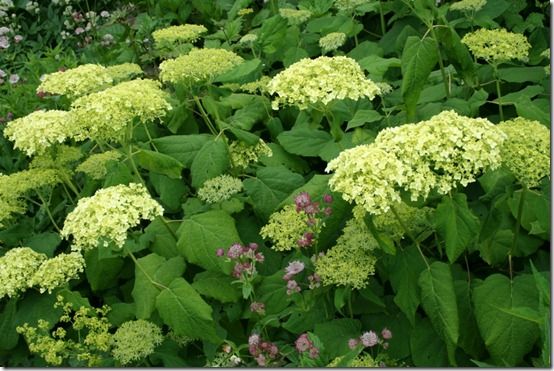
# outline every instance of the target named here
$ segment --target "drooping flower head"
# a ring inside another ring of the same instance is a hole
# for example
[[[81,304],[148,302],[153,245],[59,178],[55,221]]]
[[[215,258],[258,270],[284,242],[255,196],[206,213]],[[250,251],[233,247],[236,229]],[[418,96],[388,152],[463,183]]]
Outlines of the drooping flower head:
[[[202,25],[190,24],[183,24],[185,25],[172,26],[154,31],[152,35],[157,48],[169,46],[170,47],[175,44],[184,43],[192,43],[199,39],[201,35],[208,31],[206,27]]]
[[[43,262],[30,278],[30,284],[39,288],[41,293],[47,291],[50,293],[56,288],[61,286],[72,279],[78,278],[79,273],[83,272],[85,264],[85,261],[81,253],[77,252],[73,252],[68,254],[63,253],[56,256]]]
[[[160,80],[165,83],[192,85],[205,83],[243,62],[243,58],[230,51],[223,49],[203,48],[205,49],[193,49],[188,54],[180,56],[174,59],[166,60],[160,64]]]
[[[233,195],[242,191],[242,181],[239,179],[226,174],[224,174],[211,179],[207,180],[198,191],[198,197],[202,200],[210,204],[228,200]]]
[[[327,52],[335,50],[345,44],[346,38],[346,34],[341,32],[333,32],[324,36],[319,39],[319,45],[322,49],[323,53],[327,53]]]
[[[52,110],[48,111],[40,110],[31,113],[24,117],[13,120],[8,122],[4,131],[4,136],[14,142],[14,148],[20,149],[30,156],[36,153],[41,153],[54,144],[63,142],[69,137],[73,136],[74,126],[72,121],[70,112],[58,110]]]
[[[13,248],[0,258],[0,299],[6,296],[13,297],[24,291],[28,288],[33,286],[33,282],[31,282],[31,278],[36,271],[47,258],[45,254],[39,253],[27,247]]]
[[[70,69],[45,75],[44,79],[36,89],[37,93],[48,93],[58,95],[65,95],[72,99],[91,93],[99,91],[111,85],[113,80],[104,66],[93,64],[86,64]]]
[[[93,196],[81,198],[76,207],[66,218],[63,229],[61,233],[62,237],[67,238],[72,235],[74,239],[72,249],[77,251],[92,249],[98,245],[102,238],[104,246],[108,246],[108,241],[114,242],[117,247],[121,248],[126,240],[128,230],[136,226],[144,219],[151,220],[163,214],[163,209],[149,194],[146,188],[140,184],[132,183],[128,185],[118,185],[98,190]]]
[[[277,95],[272,104],[272,109],[278,109],[279,105],[295,105],[302,109],[307,109],[310,104],[321,103],[325,105],[334,100],[349,99],[358,100],[365,97],[371,100],[380,93],[379,87],[372,81],[366,78],[361,68],[355,60],[345,56],[329,57],[324,56],[314,59],[305,58],[291,65],[272,79],[268,85],[268,93]]]
[[[156,325],[148,321],[141,319],[132,321],[128,321],[122,324],[117,330],[113,336],[114,343],[114,347],[112,351],[113,357],[123,365],[131,363],[131,362],[141,360],[154,352],[157,346],[161,344],[163,340],[161,329]]]
[[[504,29],[500,29],[490,30],[481,28],[464,36],[461,41],[468,47],[475,57],[485,59],[487,63],[496,64],[513,60],[527,61],[529,50],[531,46],[524,35],[510,32]]]
[[[82,140],[89,138],[110,141],[116,140],[122,136],[126,127],[135,120],[142,122],[149,122],[164,116],[172,108],[167,99],[167,93],[161,90],[158,81],[138,79],[121,83],[113,87],[80,98],[73,102],[72,107],[74,122],[78,129],[75,139]]]
[[[100,180],[106,177],[107,173],[107,164],[111,161],[117,161],[122,155],[121,153],[115,150],[105,152],[91,155],[76,168],[76,171],[85,173],[93,179]]]
[[[519,182],[530,187],[536,187],[541,179],[550,174],[550,130],[539,122],[519,117],[514,119],[501,122],[497,127],[508,136],[502,147],[502,152],[503,165],[509,169]]]

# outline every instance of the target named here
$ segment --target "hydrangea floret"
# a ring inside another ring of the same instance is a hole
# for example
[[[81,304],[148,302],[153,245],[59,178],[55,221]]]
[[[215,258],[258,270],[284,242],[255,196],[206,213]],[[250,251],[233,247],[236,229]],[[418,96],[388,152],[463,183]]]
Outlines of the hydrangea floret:
[[[47,290],[50,294],[54,289],[63,285],[72,279],[78,278],[79,274],[83,272],[85,264],[85,261],[81,253],[77,252],[73,252],[67,254],[63,253],[56,256],[43,262],[30,279],[31,286],[38,287],[40,292],[43,293]]]
[[[308,108],[310,104],[320,103],[325,105],[334,100],[350,99],[358,100],[364,97],[371,100],[380,93],[379,87],[372,81],[366,78],[360,66],[354,59],[345,56],[327,57],[323,56],[315,59],[305,58],[291,65],[283,71],[277,74],[268,84],[268,93],[278,95],[272,102],[272,109],[278,109],[279,105],[296,105],[302,110]]]
[[[57,95],[65,95],[72,99],[91,93],[99,91],[110,86],[113,82],[112,78],[105,67],[97,64],[85,64],[74,68],[45,75],[41,83],[36,90],[39,94],[47,93]]]
[[[135,120],[145,123],[164,116],[172,108],[167,99],[167,93],[161,90],[159,82],[152,80],[138,79],[124,82],[100,92],[91,94],[80,98],[73,102],[72,106],[74,122],[78,132],[74,138],[78,140],[84,140],[88,138],[109,141],[116,140],[122,136],[126,127]]]
[[[199,84],[207,82],[221,74],[228,71],[243,62],[243,58],[232,52],[224,49],[219,49],[205,48],[203,49],[193,49],[188,54],[180,56],[174,59],[166,60],[160,64],[160,80],[165,83],[192,85]]]
[[[121,158],[122,154],[116,150],[112,150],[105,152],[91,155],[76,168],[76,171],[85,173],[93,179],[100,180],[106,177],[107,173],[107,164],[111,161],[116,161]]]
[[[172,26],[154,31],[152,35],[157,47],[170,46],[173,44],[190,42],[192,43],[198,40],[202,35],[208,31],[206,27],[202,25],[190,24],[184,24],[182,25]]]
[[[5,137],[14,142],[14,148],[22,150],[29,156],[46,151],[53,144],[64,142],[67,138],[72,136],[74,128],[72,124],[71,113],[67,111],[55,110],[43,111],[45,110],[38,110],[26,116],[8,122],[3,133]]]
[[[153,353],[158,345],[162,344],[163,338],[161,330],[157,325],[142,319],[132,321],[128,321],[122,324],[113,335],[114,345],[112,352],[115,359],[119,361],[123,366],[135,361],[141,360]]]
[[[106,67],[106,71],[111,78],[112,78],[114,82],[120,82],[125,81],[143,74],[143,72],[140,66],[134,63],[125,63]]]
[[[322,49],[322,52],[325,53],[335,50],[345,44],[346,38],[346,34],[341,32],[333,32],[324,36],[319,39],[319,45]]]
[[[76,207],[66,218],[61,234],[66,239],[72,235],[74,239],[72,249],[77,251],[94,249],[103,239],[103,245],[108,246],[110,241],[121,249],[127,237],[127,231],[136,226],[144,219],[151,220],[163,214],[163,209],[149,194],[146,188],[140,184],[132,183],[128,185],[118,185],[98,190],[93,196],[81,198]]]
[[[241,192],[243,187],[240,179],[224,174],[206,181],[198,191],[198,197],[203,201],[211,204],[227,200],[235,194]]]
[[[12,297],[16,296],[20,293],[33,286],[31,278],[36,271],[47,258],[45,254],[39,253],[28,247],[11,248],[7,253],[0,258],[0,299],[5,296]]]
[[[356,8],[362,5],[370,3],[370,0],[335,0],[333,6],[334,4],[334,7],[341,11],[350,12],[354,11]]]
[[[306,229],[306,223],[307,219],[305,214],[297,212],[294,205],[285,205],[282,210],[276,212],[271,215],[267,224],[261,228],[260,235],[265,239],[270,239],[274,242],[272,248],[277,251],[287,251],[298,245],[297,244],[298,239],[302,237]]]
[[[550,175],[550,131],[547,127],[536,121],[519,117],[514,119],[502,122],[496,126],[507,135],[507,139],[504,143],[501,150],[503,162],[503,165],[509,169],[519,182],[530,188],[538,186],[541,179]]]
[[[229,148],[229,152],[231,163],[233,167],[243,169],[247,168],[250,164],[258,162],[260,157],[264,156],[271,157],[273,154],[271,149],[261,138],[258,143],[254,145],[249,145],[241,141],[235,141],[230,143]]]
[[[32,159],[29,165],[30,168],[57,169],[58,171],[62,171],[68,174],[71,174],[75,164],[77,162],[83,157],[83,154],[78,147],[67,145],[54,145],[50,150],[40,154],[35,155]]]
[[[291,8],[279,8],[279,15],[287,20],[290,25],[299,25],[305,22],[310,18],[312,14],[310,11],[302,9],[302,10]]]
[[[484,59],[489,63],[495,65],[512,60],[527,61],[529,50],[531,46],[524,35],[510,32],[504,29],[497,29],[491,30],[482,28],[464,36],[461,41],[468,47],[475,57]]]
[[[486,5],[487,1],[485,0],[461,0],[451,4],[449,9],[452,10],[467,11],[471,11],[476,12],[483,8]]]

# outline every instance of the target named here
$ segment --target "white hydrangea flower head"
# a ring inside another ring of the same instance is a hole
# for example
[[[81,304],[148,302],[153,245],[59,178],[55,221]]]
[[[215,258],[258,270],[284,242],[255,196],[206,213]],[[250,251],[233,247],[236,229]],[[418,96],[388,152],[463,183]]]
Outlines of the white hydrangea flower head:
[[[205,181],[201,188],[198,191],[198,198],[207,203],[211,204],[227,200],[232,196],[242,191],[243,186],[241,180],[226,174],[224,174]]]
[[[240,64],[244,61],[243,58],[232,52],[224,49],[219,49],[206,48],[202,49],[193,49],[188,54],[180,56],[174,59],[166,60],[160,64],[160,80],[165,83],[193,85],[208,82],[212,79]]]
[[[128,321],[122,324],[117,330],[113,336],[114,344],[112,351],[113,357],[123,365],[126,365],[135,361],[141,360],[153,353],[158,345],[163,342],[163,336],[160,328],[153,323],[142,319],[132,321]]]
[[[45,260],[35,272],[30,279],[30,285],[38,287],[40,292],[43,293],[47,291],[50,293],[55,289],[63,285],[72,279],[78,278],[79,274],[83,272],[85,264],[85,261],[81,253],[77,252],[73,252],[67,254],[63,253],[58,255],[53,258]]]
[[[342,46],[346,41],[346,34],[341,32],[333,32],[324,36],[319,39],[319,45],[322,49],[323,53],[327,53],[327,52],[335,50]]]
[[[110,141],[117,140],[124,134],[125,128],[135,120],[146,123],[162,117],[173,107],[167,102],[168,94],[160,89],[160,83],[153,80],[137,79],[131,81],[123,82],[108,89],[79,98],[72,105],[73,119],[78,131],[74,136],[75,140],[95,139]]]
[[[357,7],[366,4],[370,2],[370,0],[335,0],[334,3],[334,7],[341,11],[350,12],[354,11]]]
[[[471,11],[476,12],[483,8],[486,4],[487,0],[461,0],[451,4],[449,9],[452,10],[467,11]]]
[[[67,138],[72,136],[74,128],[72,124],[71,113],[67,111],[55,110],[44,111],[44,109],[30,113],[29,115],[8,122],[4,130],[4,136],[14,142],[14,148],[20,149],[30,156],[36,153],[42,153],[54,144],[64,142]]]
[[[117,247],[122,248],[127,237],[127,231],[139,224],[141,220],[151,220],[163,214],[163,207],[152,198],[144,186],[135,182],[128,185],[118,185],[98,190],[93,196],[81,198],[73,211],[67,215],[61,234],[66,239],[73,235],[73,244],[72,249],[76,251],[93,249],[98,245],[100,238],[104,240],[104,246],[108,246],[108,241],[114,242]]]
[[[110,161],[115,161],[121,158],[122,154],[116,150],[112,150],[101,153],[91,155],[76,168],[76,171],[85,173],[93,179],[98,180],[104,179],[107,174],[107,163]]]
[[[43,80],[40,85],[36,88],[37,93],[46,93],[58,95],[66,95],[71,99],[102,90],[111,85],[113,81],[105,67],[95,64],[86,64],[64,71],[56,72],[45,75]]]
[[[497,127],[508,136],[502,147],[502,153],[503,165],[509,169],[519,182],[531,188],[538,186],[541,179],[550,175],[550,131],[547,127],[536,121],[519,117],[514,119],[501,122]]]
[[[352,99],[357,100],[364,98],[371,100],[380,93],[379,87],[372,81],[366,78],[360,66],[354,59],[343,56],[329,57],[323,56],[315,59],[304,58],[277,74],[268,84],[268,93],[277,95],[272,104],[272,109],[278,109],[279,105],[295,105],[301,109],[307,109],[310,104],[321,103],[325,105],[334,100]]]
[[[306,227],[307,217],[305,213],[296,211],[296,207],[293,205],[285,205],[282,210],[273,213],[270,217],[268,223],[261,228],[260,235],[265,239],[269,239],[273,242],[272,249],[279,251],[288,251],[297,246],[297,241],[302,237]]]
[[[13,297],[24,291],[32,286],[31,278],[36,271],[47,258],[45,254],[39,253],[28,247],[13,248],[0,258],[0,299],[6,296]]]
[[[461,41],[468,47],[475,57],[485,59],[487,63],[496,64],[513,60],[527,61],[529,50],[531,46],[524,35],[510,32],[504,29],[498,29],[490,30],[481,28],[464,36]]]
[[[307,10],[301,10],[290,8],[279,8],[279,15],[287,20],[290,25],[299,25],[307,21],[311,17],[312,13]]]
[[[250,164],[258,162],[260,157],[264,156],[271,157],[273,153],[270,147],[261,139],[256,145],[249,145],[241,141],[236,141],[232,142],[229,146],[229,151],[231,163],[234,168],[239,168],[243,169],[248,167]]]
[[[136,64],[132,63],[125,63],[106,67],[106,71],[111,78],[115,82],[120,82],[125,81],[143,74],[143,72],[140,66]]]
[[[154,40],[157,47],[170,46],[177,43],[185,43],[187,42],[192,43],[198,40],[202,35],[208,31],[206,27],[202,25],[190,24],[183,24],[185,25],[172,26],[154,31],[152,34]]]
[[[249,45],[255,42],[258,38],[257,34],[249,33],[243,36],[242,36],[238,43],[244,45]]]

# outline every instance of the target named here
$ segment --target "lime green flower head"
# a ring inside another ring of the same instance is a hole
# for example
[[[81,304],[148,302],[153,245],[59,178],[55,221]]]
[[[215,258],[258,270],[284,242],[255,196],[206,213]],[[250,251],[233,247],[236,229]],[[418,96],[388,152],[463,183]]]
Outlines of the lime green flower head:
[[[379,87],[372,81],[366,78],[361,68],[355,60],[345,56],[329,57],[324,56],[314,59],[305,58],[291,65],[272,79],[268,85],[269,94],[278,94],[272,104],[272,109],[278,109],[280,104],[297,106],[301,109],[307,109],[310,104],[321,103],[325,105],[334,100],[340,100],[348,98],[354,100],[358,100],[365,97],[371,100],[380,92]]]
[[[106,67],[106,70],[108,74],[116,83],[129,80],[143,74],[143,72],[140,66],[136,64],[132,63],[124,63],[120,64]]]
[[[32,287],[33,283],[30,279],[36,271],[47,258],[45,254],[39,253],[27,247],[19,247],[10,250],[0,258],[0,299],[6,296],[13,297],[24,291],[28,288]]]
[[[351,12],[353,11],[359,6],[370,3],[370,0],[335,0],[334,3],[334,7],[341,11],[347,12]]]
[[[163,214],[163,209],[149,194],[146,188],[140,184],[132,183],[128,185],[118,185],[98,190],[93,196],[81,198],[73,211],[67,216],[61,234],[66,240],[71,234],[74,239],[73,250],[90,250],[97,246],[100,239],[104,240],[103,246],[107,246],[109,241],[114,242],[117,247],[121,248],[126,240],[128,230],[138,225],[142,219],[151,220]]]
[[[242,182],[240,179],[224,174],[206,181],[198,191],[198,198],[210,204],[228,200],[233,195],[242,191]]]
[[[20,149],[30,156],[36,153],[42,153],[47,149],[54,144],[64,142],[67,138],[72,136],[74,131],[74,126],[72,122],[72,115],[68,111],[52,110],[48,111],[40,110],[32,113],[24,117],[16,119],[7,123],[4,132],[4,136],[14,142],[14,148]]]
[[[307,10],[301,10],[290,8],[280,8],[279,11],[280,16],[286,19],[290,25],[298,25],[303,23],[307,21],[311,17],[312,13]]]
[[[76,162],[80,160],[83,156],[83,155],[79,148],[67,145],[55,145],[51,150],[34,156],[29,166],[31,168],[56,169],[64,172],[67,174],[72,174],[72,170]]]
[[[524,184],[531,188],[538,186],[540,180],[546,176],[550,176],[550,130],[539,122],[519,117],[514,119],[501,122],[497,127],[508,136],[502,147],[502,152],[503,165],[509,169],[520,183]]]
[[[328,183],[332,190],[342,193],[342,198],[349,202],[354,201],[357,205],[361,205],[366,211],[372,214],[380,214],[389,210],[391,204],[395,204],[401,200],[397,188],[405,182],[406,167],[392,154],[373,145],[361,145],[341,152],[338,157],[329,162],[326,168],[326,172],[335,171]]]
[[[513,60],[527,61],[529,50],[531,46],[524,35],[516,33],[509,32],[504,29],[489,30],[487,29],[481,29],[467,34],[460,40],[468,47],[475,57],[485,59],[487,63],[496,64]]]
[[[71,99],[102,90],[111,85],[113,81],[105,67],[95,64],[86,64],[61,72],[57,72],[46,75],[41,83],[37,88],[37,93],[48,93],[58,95],[66,95]]]
[[[138,319],[140,320],[128,321],[122,324],[117,330],[113,336],[114,342],[114,346],[112,353],[115,359],[123,365],[136,361],[141,360],[154,352],[156,347],[162,343],[163,339],[161,329],[156,325],[146,320]]]
[[[180,56],[174,59],[166,60],[160,64],[160,80],[165,83],[193,85],[205,83],[238,65],[243,62],[243,58],[232,52],[224,49],[218,49],[206,48],[204,49],[193,49],[188,54]]]
[[[85,264],[83,256],[77,252],[73,252],[68,254],[62,253],[51,259],[45,260],[30,278],[30,284],[39,288],[41,293],[48,291],[50,294],[54,289],[63,285],[72,279],[78,278],[79,273],[83,272]]]
[[[250,164],[258,162],[259,158],[263,156],[271,157],[273,154],[271,149],[261,138],[256,145],[249,145],[241,141],[236,141],[232,142],[229,146],[229,150],[231,162],[233,167],[243,169],[249,166]]]
[[[462,0],[451,4],[449,9],[452,10],[467,11],[471,11],[476,12],[483,8],[486,4],[486,0]]]
[[[272,248],[277,251],[288,251],[299,245],[296,243],[303,235],[307,227],[307,217],[305,213],[297,212],[294,205],[285,205],[283,209],[272,214],[271,215],[267,224],[261,228],[260,235],[265,239],[270,239],[273,243]]]
[[[367,284],[370,276],[374,274],[376,259],[373,252],[378,246],[378,244],[364,224],[363,220],[357,220],[353,218],[348,221],[343,229],[343,233],[337,240],[336,245],[326,252],[324,256],[318,258],[315,263],[315,272],[321,279],[322,285],[331,285],[348,286],[358,289],[364,288]]]
[[[76,168],[76,171],[85,173],[93,179],[98,180],[104,179],[107,174],[107,164],[111,161],[115,161],[122,157],[121,153],[115,150],[109,151],[97,154],[93,154],[90,156]]]
[[[346,38],[346,34],[339,32],[333,32],[324,36],[319,39],[319,45],[322,49],[323,53],[327,53],[327,52],[335,50],[345,44]]]
[[[73,120],[78,129],[74,137],[77,140],[84,140],[88,138],[96,140],[114,141],[120,139],[124,132],[126,127],[135,120],[146,123],[162,117],[173,107],[167,102],[168,94],[161,90],[159,82],[143,79],[124,82],[100,92],[91,94],[80,98],[73,102],[72,107]]]
[[[190,24],[183,24],[185,25],[172,26],[154,31],[152,34],[157,47],[170,46],[174,44],[183,43],[187,42],[192,43],[198,40],[200,36],[208,31],[207,28],[202,25]]]

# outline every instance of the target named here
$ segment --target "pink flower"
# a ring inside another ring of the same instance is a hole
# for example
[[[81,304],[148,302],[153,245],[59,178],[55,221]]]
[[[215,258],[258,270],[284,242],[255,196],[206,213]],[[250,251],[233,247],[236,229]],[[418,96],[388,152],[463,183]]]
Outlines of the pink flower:
[[[5,49],[9,48],[10,45],[8,37],[4,36],[0,36],[0,48]]]
[[[259,245],[256,243],[252,242],[253,243],[249,243],[248,248],[253,251],[255,251],[258,249]]]
[[[295,197],[296,211],[298,212],[302,210],[311,203],[311,199],[309,194],[306,192],[302,192]]]
[[[258,262],[263,263],[265,259],[264,255],[260,253],[256,253],[254,259]]]
[[[285,268],[285,272],[289,275],[295,275],[303,271],[305,267],[303,262],[299,261],[293,261],[288,264],[289,265]]]
[[[23,40],[23,36],[21,35],[15,35],[14,38],[15,43],[18,43],[22,41]]]
[[[255,359],[259,366],[265,366],[266,364],[266,360],[264,355],[263,354],[259,354]]]
[[[365,347],[372,347],[376,345],[379,341],[379,339],[376,333],[372,331],[368,331],[370,332],[365,332],[361,335],[360,339],[362,343]]]
[[[387,327],[383,328],[381,332],[381,337],[382,335],[383,339],[388,340],[392,338],[392,333]]]
[[[250,306],[250,311],[263,315],[265,314],[265,304],[260,302],[252,302]]]
[[[104,18],[108,18],[110,15],[108,11],[104,10],[100,12],[100,16]]]
[[[249,345],[253,345],[258,346],[259,343],[261,339],[260,338],[259,334],[254,333],[250,335],[248,341]]]
[[[314,202],[304,207],[304,211],[306,214],[311,215],[315,214],[319,212],[319,204],[318,202]]]
[[[308,278],[309,284],[309,288],[312,289],[322,286],[320,284],[321,279],[315,272],[313,275],[309,275]]]
[[[313,347],[309,350],[309,354],[310,358],[314,359],[318,357],[319,355],[319,349],[317,347]]]
[[[237,243],[236,243],[232,245],[231,245],[227,253],[227,256],[232,259],[234,259],[239,257],[242,255],[243,249],[241,245]]]
[[[295,342],[295,347],[299,353],[304,352],[308,350],[312,347],[312,343],[309,339],[307,333],[302,333]]]
[[[300,288],[295,280],[289,280],[287,283],[287,295],[291,295],[296,292],[300,292],[301,290],[301,288]]]
[[[218,248],[216,251],[216,256],[221,257],[225,255],[225,252],[223,248]]]
[[[324,210],[324,215],[326,216],[330,216],[332,213],[332,208],[328,207],[327,206]]]
[[[19,75],[15,74],[11,74],[13,75],[10,75],[9,79],[9,83],[11,84],[15,84],[19,82],[20,80],[20,79]]]
[[[333,197],[329,194],[325,194],[323,197],[323,201],[326,203],[332,203],[333,199]]]
[[[79,27],[75,29],[74,33],[77,35],[79,35],[85,32],[85,29],[81,27]]]
[[[314,235],[310,232],[306,232],[301,239],[297,240],[297,244],[301,247],[307,247],[311,245],[312,244]]]
[[[358,339],[357,339],[352,338],[348,340],[348,346],[350,349],[354,349],[359,343]]]

